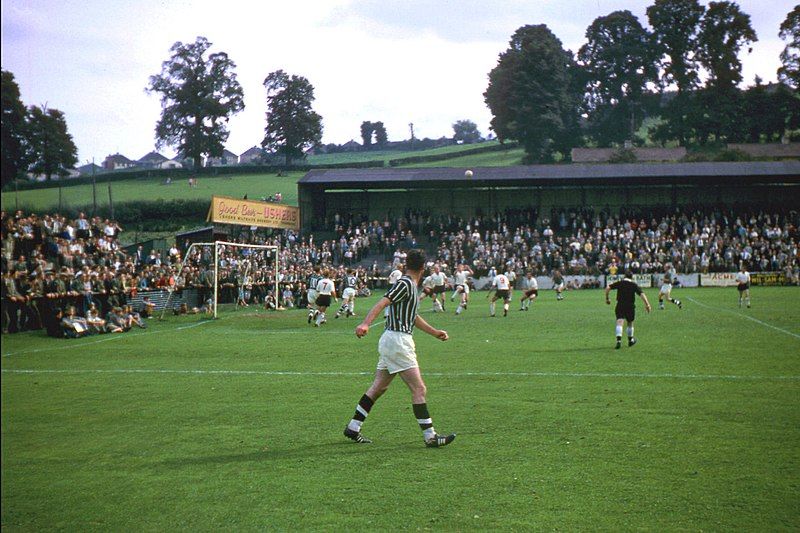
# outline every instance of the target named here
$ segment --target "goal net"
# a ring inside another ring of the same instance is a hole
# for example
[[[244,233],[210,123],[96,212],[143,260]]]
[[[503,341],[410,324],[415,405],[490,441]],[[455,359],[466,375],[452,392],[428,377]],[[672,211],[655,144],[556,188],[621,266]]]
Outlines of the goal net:
[[[247,244],[223,241],[216,241],[212,243],[193,243],[187,249],[176,275],[182,281],[177,285],[192,288],[196,291],[196,305],[179,304],[171,291],[161,316],[172,310],[175,314],[195,313],[218,318],[221,309],[231,309],[235,310],[252,305],[262,307],[269,301],[277,302],[279,298],[279,247],[274,245]]]

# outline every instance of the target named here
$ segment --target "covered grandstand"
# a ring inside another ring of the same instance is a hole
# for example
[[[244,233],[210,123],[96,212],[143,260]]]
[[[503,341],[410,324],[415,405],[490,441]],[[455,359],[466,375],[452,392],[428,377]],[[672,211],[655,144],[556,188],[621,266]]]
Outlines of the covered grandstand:
[[[587,206],[618,208],[622,206],[643,207],[694,205],[800,206],[800,161],[777,161],[773,162],[720,162],[632,164],[576,164],[473,168],[473,178],[467,178],[463,168],[322,169],[309,171],[297,184],[303,230],[314,230],[329,227],[334,214],[361,214],[377,220],[409,208],[465,216],[519,207],[532,207],[542,210],[554,207]]]

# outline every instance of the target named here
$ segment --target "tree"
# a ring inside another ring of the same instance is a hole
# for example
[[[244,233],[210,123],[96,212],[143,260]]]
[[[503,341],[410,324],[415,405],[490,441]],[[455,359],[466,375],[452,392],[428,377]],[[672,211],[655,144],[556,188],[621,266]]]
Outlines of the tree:
[[[698,84],[698,63],[693,53],[696,49],[699,24],[705,9],[697,0],[655,0],[654,4],[647,8],[647,16],[653,31],[653,43],[660,62],[660,86],[662,90],[673,85],[677,88],[677,94],[666,102],[661,111],[663,122],[651,130],[652,137],[663,142],[676,138],[681,146],[685,146],[690,132],[686,122],[690,107],[694,104],[691,92]]]
[[[68,131],[64,113],[56,109],[47,109],[43,107],[31,106],[29,111],[27,139],[32,172],[39,174],[44,174],[49,182],[53,174],[65,175],[67,169],[73,167],[77,162],[77,149]]]
[[[699,137],[702,144],[711,133],[719,141],[730,138],[732,140],[741,137],[743,124],[739,116],[741,109],[741,93],[736,86],[742,81],[741,70],[742,66],[738,56],[742,47],[757,40],[757,36],[750,24],[750,17],[741,11],[735,3],[725,1],[710,2],[701,23],[701,29],[699,34],[697,57],[709,76],[703,96],[705,112],[696,116],[707,123],[703,125],[695,123],[694,127],[702,133]]]
[[[701,29],[699,34],[697,56],[702,66],[707,70],[709,75],[708,86],[714,89],[719,93],[729,92],[742,80],[741,71],[742,66],[738,56],[740,51],[743,46],[758,40],[756,33],[750,25],[750,16],[740,10],[737,4],[727,1],[709,2],[708,8],[701,22]]]
[[[162,113],[155,130],[156,147],[171,146],[194,161],[195,168],[201,168],[202,157],[221,157],[229,134],[227,127],[230,116],[244,109],[243,91],[236,78],[234,62],[222,51],[205,56],[212,45],[205,37],[197,37],[195,43],[176,42],[170,49],[171,57],[162,64],[161,74],[151,76],[147,92],[161,94]]]
[[[360,129],[362,140],[362,144],[365,150],[369,149],[372,143],[372,139],[374,128],[373,122],[365,121],[361,125]]]
[[[2,141],[0,145],[0,151],[2,160],[0,170],[0,185],[4,185],[16,178],[20,171],[25,168],[25,146],[26,122],[26,109],[21,100],[19,87],[11,72],[3,70],[1,83],[2,99]]]
[[[587,42],[579,51],[578,56],[587,73],[585,108],[589,120],[590,132],[599,145],[606,146],[633,138],[644,117],[641,109],[642,99],[648,84],[657,79],[656,54],[653,50],[651,37],[632,13],[626,10],[613,12],[606,16],[596,18],[586,31]]]
[[[797,5],[786,17],[780,27],[779,38],[790,41],[781,53],[780,57],[782,65],[778,70],[779,79],[784,82],[792,86],[796,89],[800,89],[800,5]]]
[[[665,87],[674,84],[679,94],[696,88],[698,81],[698,63],[694,56],[696,48],[700,22],[705,10],[697,0],[655,0],[654,4],[647,8],[648,21],[653,29],[652,35],[654,44],[661,63],[661,86]]]
[[[305,148],[318,144],[322,136],[322,117],[311,108],[314,98],[314,89],[309,80],[301,76],[289,75],[282,70],[278,70],[269,74],[264,81],[264,85],[267,90],[267,124],[262,145],[265,149],[284,154],[287,167],[293,159],[302,157]]]
[[[386,129],[382,121],[378,121],[373,123],[373,127],[375,135],[375,141],[376,145],[380,148],[384,147],[388,141],[388,137]]]
[[[465,119],[456,121],[452,126],[454,133],[453,139],[457,142],[462,142],[465,144],[471,144],[477,142],[481,137],[476,124],[474,122]]]
[[[551,160],[555,151],[566,153],[579,139],[578,126],[580,95],[576,90],[576,76],[578,71],[571,53],[563,49],[562,44],[546,25],[529,25],[518,28],[512,36],[507,50],[500,55],[497,65],[489,74],[489,85],[484,94],[485,101],[492,114],[491,127],[501,142],[510,139],[518,140],[526,150],[526,161],[531,162]]]

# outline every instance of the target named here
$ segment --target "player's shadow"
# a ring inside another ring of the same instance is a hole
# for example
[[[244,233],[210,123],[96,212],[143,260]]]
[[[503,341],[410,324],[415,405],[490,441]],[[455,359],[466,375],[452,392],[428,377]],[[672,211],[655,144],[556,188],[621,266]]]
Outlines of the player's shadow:
[[[295,447],[274,448],[270,447],[255,451],[216,455],[175,458],[164,460],[157,464],[172,468],[178,468],[191,465],[206,465],[278,461],[295,458],[312,459],[316,456],[323,458],[330,458],[332,453],[353,451],[357,448],[359,453],[384,453],[410,448],[412,443],[387,446],[377,446],[373,444],[358,444],[347,441],[334,441],[312,445],[299,444]]]

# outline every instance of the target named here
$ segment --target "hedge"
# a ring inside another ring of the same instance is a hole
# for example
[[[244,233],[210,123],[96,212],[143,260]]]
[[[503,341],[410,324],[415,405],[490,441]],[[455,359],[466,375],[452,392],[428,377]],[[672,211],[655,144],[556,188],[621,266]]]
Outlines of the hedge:
[[[512,142],[503,144],[495,144],[488,146],[483,146],[456,152],[449,152],[440,154],[436,154],[424,156],[414,156],[389,160],[389,166],[394,167],[402,165],[430,162],[449,160],[454,158],[484,153],[509,150],[519,147],[517,142]]]

